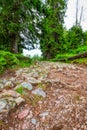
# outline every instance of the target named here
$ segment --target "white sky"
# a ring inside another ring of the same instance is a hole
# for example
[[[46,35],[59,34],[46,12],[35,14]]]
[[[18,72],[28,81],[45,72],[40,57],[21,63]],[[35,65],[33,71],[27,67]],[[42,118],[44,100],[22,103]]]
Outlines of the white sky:
[[[67,28],[68,29],[74,25],[75,24],[76,10],[76,2],[77,0],[69,0],[68,3],[68,8],[66,12],[65,23],[65,25]],[[82,24],[81,23],[83,30],[87,30],[87,0],[78,0],[79,3],[79,8],[78,19],[79,19],[81,11],[81,7],[83,6],[83,11]]]
[[[23,49],[23,55],[26,56],[30,56],[31,57],[36,56],[38,56],[36,55],[41,56],[41,54],[42,54],[40,49],[36,48],[38,49],[29,50],[29,51],[25,49]]]

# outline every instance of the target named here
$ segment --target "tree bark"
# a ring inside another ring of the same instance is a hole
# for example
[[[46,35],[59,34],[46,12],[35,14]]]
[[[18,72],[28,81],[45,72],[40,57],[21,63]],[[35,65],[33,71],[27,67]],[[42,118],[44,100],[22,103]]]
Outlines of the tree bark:
[[[83,13],[83,5],[81,8],[81,12],[80,16],[79,25],[81,25]]]
[[[11,39],[10,44],[10,51],[13,53],[18,53],[18,46],[16,40],[16,34],[11,34],[10,39]]]
[[[78,26],[78,0],[77,0],[76,5],[76,26]]]

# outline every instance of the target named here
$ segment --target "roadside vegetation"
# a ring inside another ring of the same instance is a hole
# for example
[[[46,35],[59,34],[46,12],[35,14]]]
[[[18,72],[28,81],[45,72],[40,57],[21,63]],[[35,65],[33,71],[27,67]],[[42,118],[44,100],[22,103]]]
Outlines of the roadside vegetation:
[[[31,57],[24,56],[21,54],[14,54],[10,52],[6,51],[2,51],[1,49],[0,54],[0,73],[2,73],[7,69],[14,69],[28,67],[31,65],[35,64],[38,60],[39,61],[43,60],[43,58],[38,56],[35,56],[31,58]]]

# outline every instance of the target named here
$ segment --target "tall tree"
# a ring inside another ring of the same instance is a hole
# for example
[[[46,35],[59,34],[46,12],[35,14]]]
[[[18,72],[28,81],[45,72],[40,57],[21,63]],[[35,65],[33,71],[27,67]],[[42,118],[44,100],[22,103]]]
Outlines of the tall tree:
[[[43,25],[42,35],[41,44],[41,49],[44,57],[49,59],[50,58],[56,57],[54,56],[61,51],[61,47],[63,39],[62,37],[63,31],[63,26],[64,18],[63,20],[65,13],[66,5],[66,1],[64,0],[47,0],[46,2],[47,12],[45,17],[44,18],[42,22],[44,23],[42,23]]]
[[[69,28],[68,32],[66,36],[66,40],[67,50],[68,50],[71,49],[69,50],[76,49],[81,46],[85,44],[85,42],[83,41],[85,41],[84,37],[84,33],[81,26],[78,26],[77,25],[73,26],[70,30]]]
[[[18,47],[27,47],[29,45],[34,45],[31,43],[35,43],[39,35],[38,31],[39,27],[37,25],[40,19],[40,15],[42,10],[41,11],[42,5],[42,4],[41,0],[0,0],[0,49],[7,49],[14,53],[18,53]],[[22,42],[20,41],[24,39],[24,41]],[[27,39],[29,40],[26,40]]]

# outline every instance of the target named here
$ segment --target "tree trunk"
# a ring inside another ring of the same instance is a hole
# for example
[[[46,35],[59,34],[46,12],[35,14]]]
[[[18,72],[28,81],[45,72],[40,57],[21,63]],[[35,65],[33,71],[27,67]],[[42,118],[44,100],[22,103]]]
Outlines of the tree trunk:
[[[77,0],[76,5],[76,26],[78,26],[78,0]]]
[[[11,34],[10,39],[10,51],[13,53],[18,53],[18,46],[16,40],[16,34]]]
[[[83,5],[81,8],[81,12],[80,16],[79,25],[81,25],[83,12]]]

